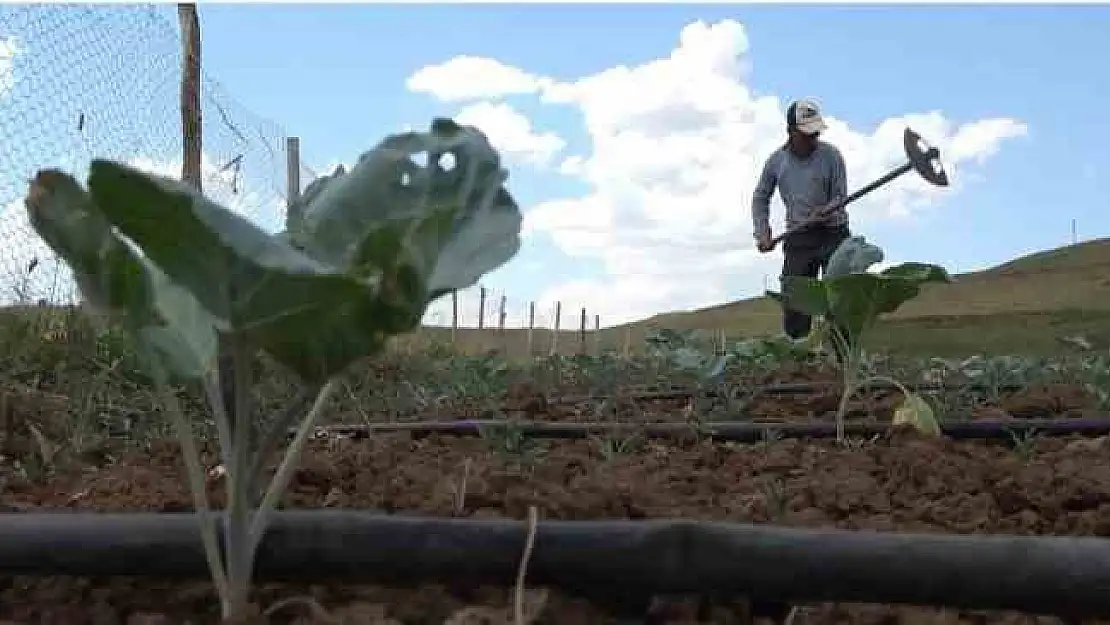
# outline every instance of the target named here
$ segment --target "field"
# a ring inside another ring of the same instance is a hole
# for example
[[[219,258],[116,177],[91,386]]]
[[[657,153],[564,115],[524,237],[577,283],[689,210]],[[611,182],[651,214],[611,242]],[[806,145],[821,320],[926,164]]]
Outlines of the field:
[[[1001,443],[933,437],[901,428],[850,443],[781,437],[775,427],[829,421],[839,402],[838,372],[823,357],[810,353],[750,352],[712,381],[675,364],[666,346],[627,360],[614,355],[549,357],[523,363],[496,355],[460,356],[442,347],[380,359],[350,372],[325,414],[324,424],[384,426],[483,419],[506,424],[481,429],[478,436],[378,432],[361,439],[323,428],[304,456],[282,501],[286,508],[344,508],[423,516],[522,519],[534,505],[542,519],[708,519],[790,526],[923,532],[1110,536],[1110,438],[1044,437],[1020,426],[1028,419],[1082,420],[1110,411],[1110,358],[1104,349],[1066,351],[1057,341],[1058,356],[943,359],[920,356],[870,356],[864,367],[919,387],[941,422],[1002,421],[1014,426]],[[0,504],[8,511],[191,511],[193,507],[177,443],[157,413],[159,404],[125,337],[114,331],[98,331],[76,311],[28,307],[8,312],[0,334],[5,426]],[[9,577],[0,582],[0,621],[18,623],[215,623],[212,585],[153,580]],[[255,598],[261,607],[278,605],[269,623],[510,623],[508,587],[479,588],[459,583],[410,589],[321,583],[310,586],[259,584]],[[621,622],[605,597],[537,590],[530,602],[537,623],[669,622],[742,623],[784,610],[772,604],[656,597],[650,609]],[[800,606],[792,623],[1046,623],[1054,620],[1016,614],[873,605],[823,603]],[[847,406],[851,423],[887,423],[902,397],[888,387],[861,393]],[[262,358],[254,393],[266,416],[293,395],[293,380]],[[529,438],[520,427],[531,421],[609,425],[609,429],[580,440]],[[766,424],[760,440],[740,444],[713,438],[713,423],[722,421]],[[205,449],[209,496],[218,508],[224,499],[212,444]],[[214,436],[196,392],[181,390],[204,439]],[[644,436],[649,424],[674,424],[669,436]],[[920,328],[921,316],[897,322]],[[685,337],[693,348],[706,349],[692,335]]]

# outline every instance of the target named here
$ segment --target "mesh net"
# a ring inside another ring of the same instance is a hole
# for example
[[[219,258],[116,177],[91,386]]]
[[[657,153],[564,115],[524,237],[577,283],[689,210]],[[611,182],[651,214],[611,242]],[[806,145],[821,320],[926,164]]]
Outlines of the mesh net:
[[[182,145],[180,107],[181,50],[178,25],[165,7],[144,6],[0,5],[0,134],[5,158],[0,159],[0,239],[5,243],[0,254],[0,306],[21,303],[72,303],[78,296],[68,270],[31,229],[23,204],[28,179],[41,168],[56,167],[83,179],[92,158],[109,158],[157,173],[180,178]],[[202,167],[204,192],[268,230],[277,231],[283,227],[285,199],[284,130],[241,106],[216,82],[205,76],[202,81],[203,145]]]

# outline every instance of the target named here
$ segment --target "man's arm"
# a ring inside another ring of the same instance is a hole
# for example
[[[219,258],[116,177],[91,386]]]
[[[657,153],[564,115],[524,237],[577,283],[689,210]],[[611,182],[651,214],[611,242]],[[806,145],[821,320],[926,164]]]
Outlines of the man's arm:
[[[829,201],[830,203],[843,201],[848,195],[847,186],[846,166],[841,152],[834,146],[830,146],[832,154],[832,164],[829,181]]]
[[[829,145],[830,162],[828,166],[828,175],[826,185],[827,203],[823,206],[818,208],[818,213],[814,216],[822,223],[845,211],[844,206],[839,204],[847,198],[847,185],[846,166],[842,154],[835,146]]]
[[[775,190],[777,182],[775,172],[775,163],[778,152],[774,152],[766,161],[753,193],[751,209],[754,236],[759,237],[765,234],[769,235],[770,231],[769,220],[769,212],[770,200]]]

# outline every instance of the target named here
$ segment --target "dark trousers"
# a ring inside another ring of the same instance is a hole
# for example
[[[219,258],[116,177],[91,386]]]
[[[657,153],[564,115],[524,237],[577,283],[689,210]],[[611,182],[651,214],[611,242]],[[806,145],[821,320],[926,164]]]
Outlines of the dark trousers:
[[[832,255],[843,241],[851,235],[847,225],[831,227],[817,227],[799,232],[783,240],[784,260],[782,276],[804,276],[816,278],[824,271]],[[797,339],[807,336],[811,329],[812,320],[810,316],[783,306],[783,331],[792,338]]]

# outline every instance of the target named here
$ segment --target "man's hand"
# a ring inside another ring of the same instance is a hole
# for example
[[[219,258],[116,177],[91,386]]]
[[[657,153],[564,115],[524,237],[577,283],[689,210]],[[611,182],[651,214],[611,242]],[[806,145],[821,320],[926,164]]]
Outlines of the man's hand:
[[[762,253],[767,253],[773,249],[771,231],[763,231],[756,236],[756,243],[758,251]]]
[[[843,209],[843,202],[838,200],[830,203],[813,211],[813,221],[816,223],[826,222],[838,214]]]

